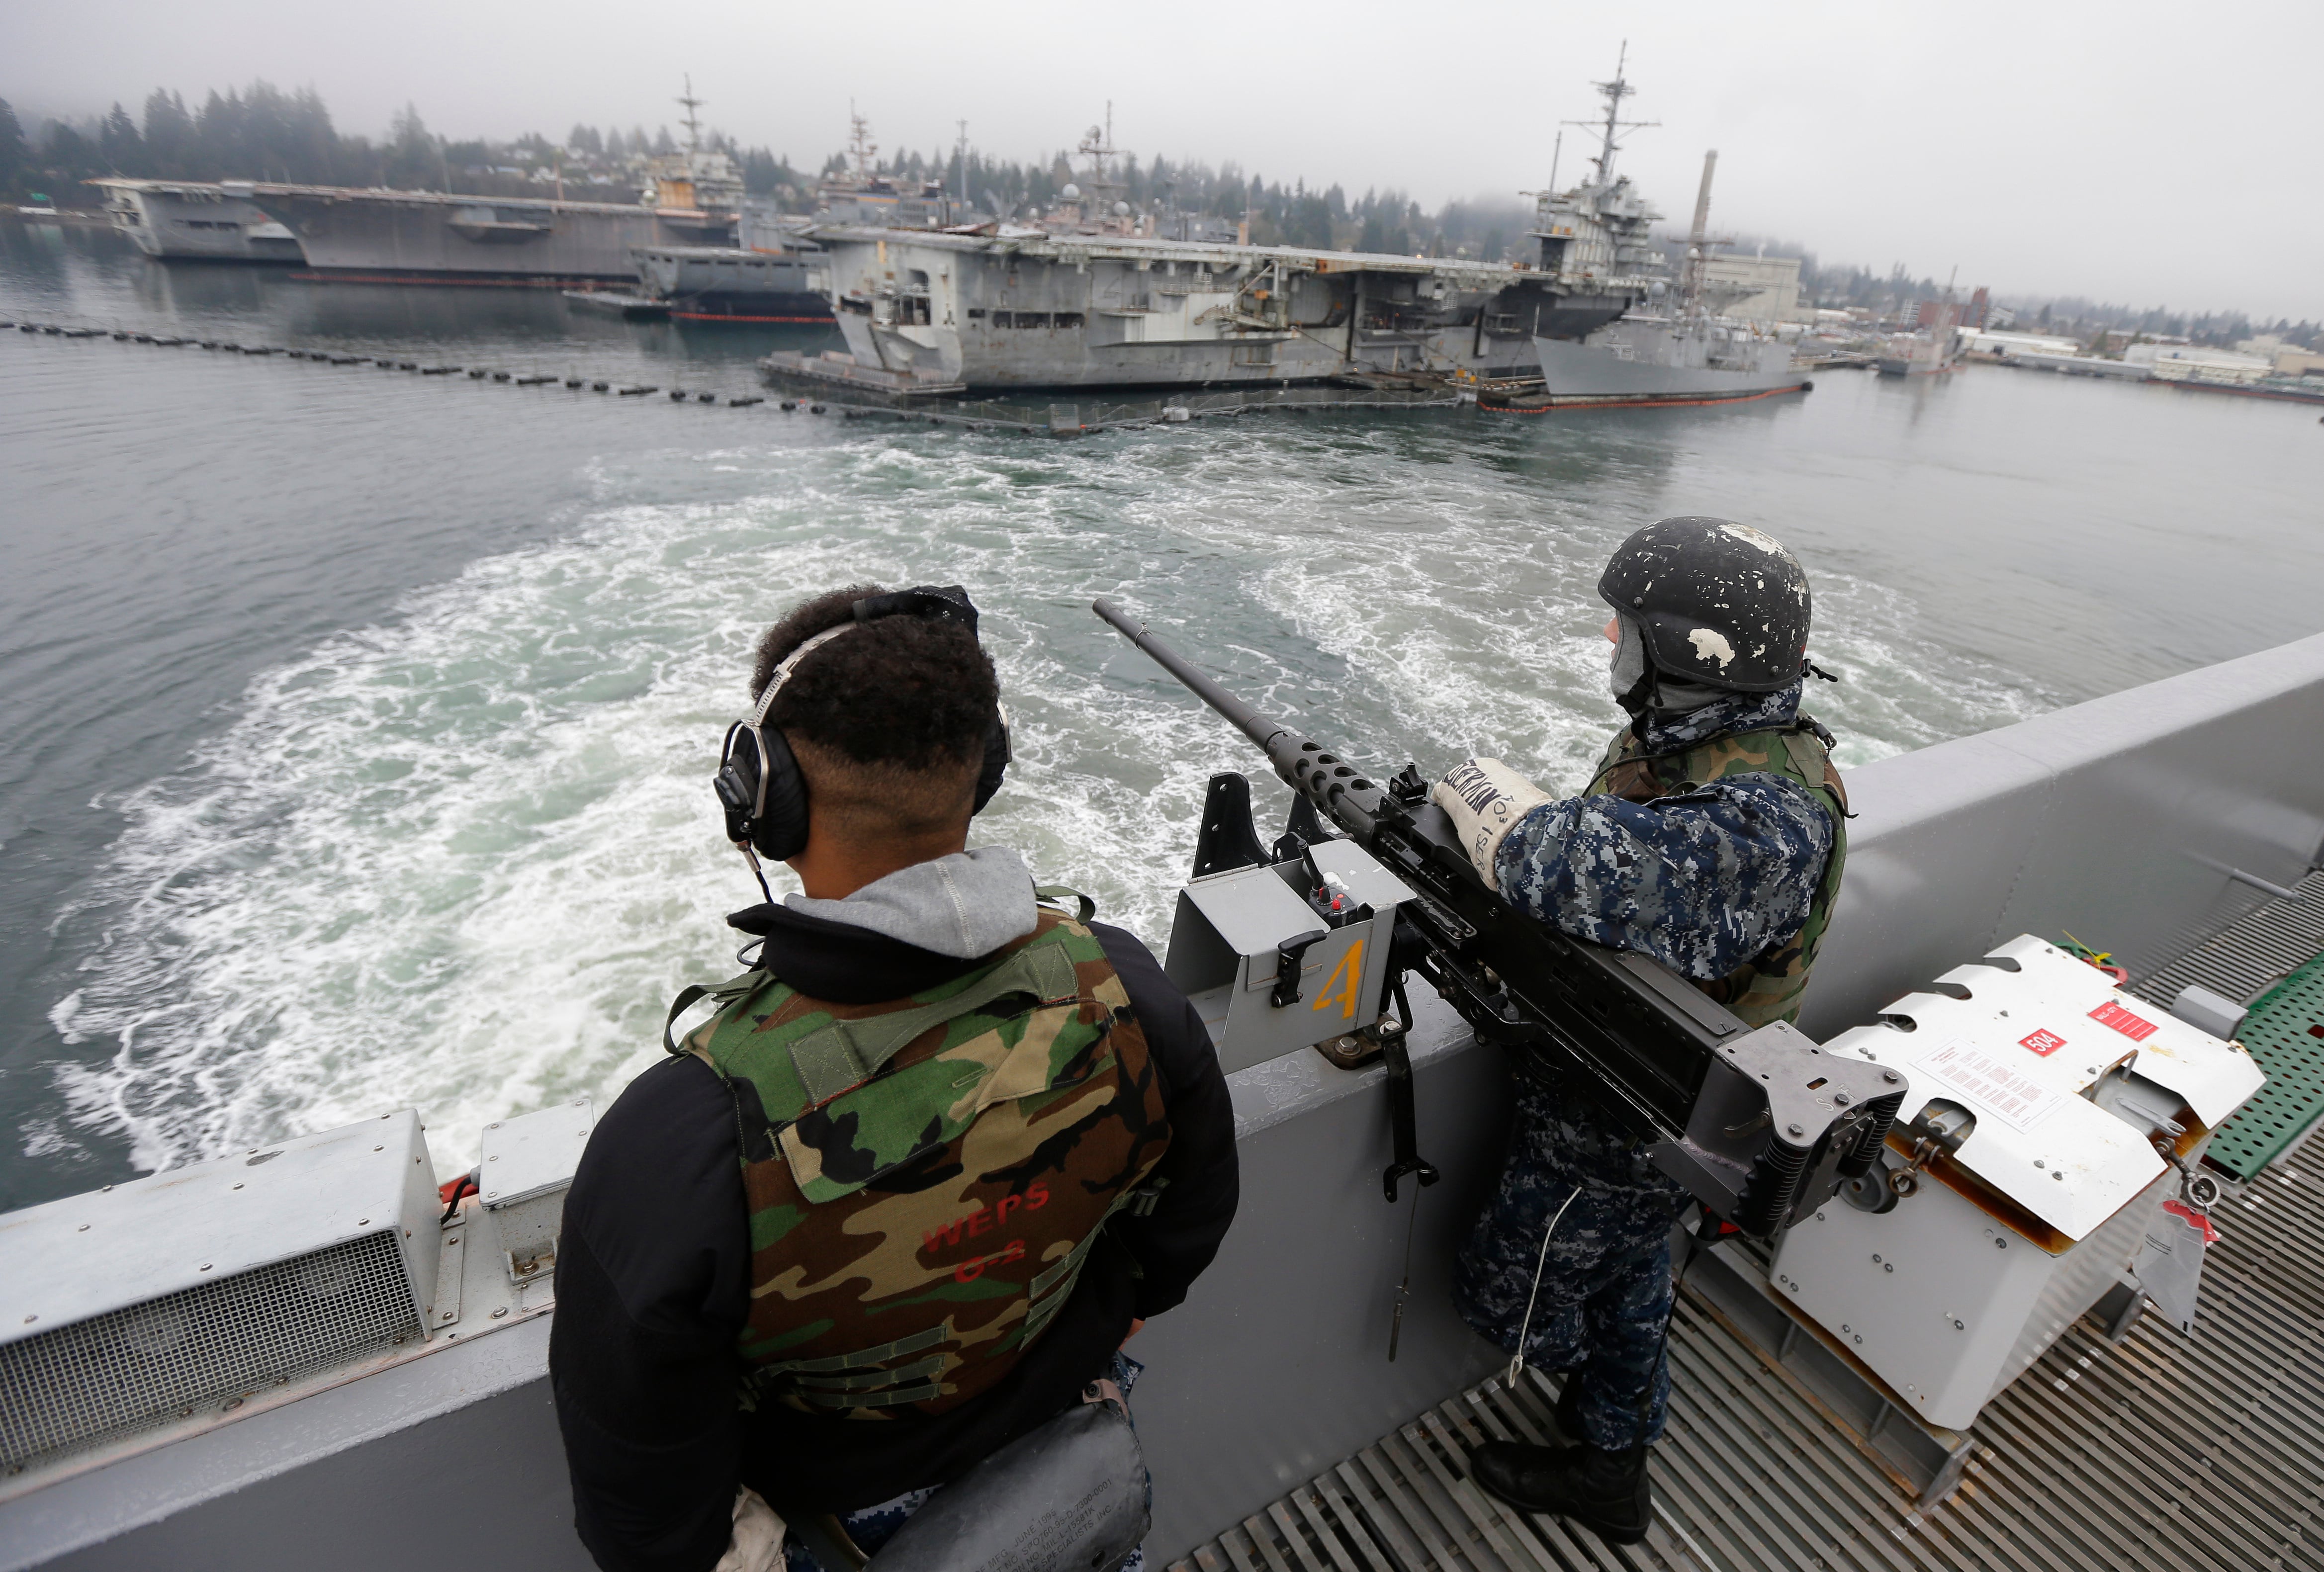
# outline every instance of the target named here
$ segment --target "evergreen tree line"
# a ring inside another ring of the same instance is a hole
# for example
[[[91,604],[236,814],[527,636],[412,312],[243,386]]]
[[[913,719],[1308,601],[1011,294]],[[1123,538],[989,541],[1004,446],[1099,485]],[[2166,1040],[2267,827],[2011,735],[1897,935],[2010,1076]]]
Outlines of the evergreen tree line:
[[[175,91],[155,88],[134,116],[118,102],[103,117],[79,124],[51,119],[34,138],[0,100],[0,195],[18,199],[35,191],[78,205],[80,180],[106,174],[191,179],[234,178],[509,195],[552,187],[625,200],[643,159],[678,151],[669,128],[575,125],[560,143],[534,132],[508,142],[446,139],[429,131],[412,106],[395,115],[383,139],[341,134],[313,88],[284,91],[261,80],[239,90],[212,91],[193,109]],[[1252,244],[1504,261],[1525,257],[1533,212],[1517,198],[1454,200],[1431,214],[1402,190],[1370,188],[1352,199],[1340,183],[1321,189],[1243,173],[1240,166],[1123,155],[1111,161],[1102,183],[1063,151],[1021,162],[943,148],[878,160],[877,171],[908,189],[933,181],[979,209],[1026,216],[1054,206],[1070,184],[1095,202],[1120,201],[1164,223],[1181,215],[1247,230]],[[2310,346],[2324,341],[2319,324],[2255,321],[2241,312],[2187,312],[2063,299],[1999,298],[2028,326],[2078,338],[2119,329],[2226,345],[2264,332]],[[1901,263],[1881,275],[1861,266],[1823,264],[1807,249],[1775,244],[1774,254],[1802,256],[1802,301],[1887,311],[1943,292],[1933,279],[1912,277]],[[763,146],[745,148],[715,131],[706,141],[735,159],[750,192],[791,212],[813,210],[817,183],[851,169],[847,154],[832,153],[810,178]]]

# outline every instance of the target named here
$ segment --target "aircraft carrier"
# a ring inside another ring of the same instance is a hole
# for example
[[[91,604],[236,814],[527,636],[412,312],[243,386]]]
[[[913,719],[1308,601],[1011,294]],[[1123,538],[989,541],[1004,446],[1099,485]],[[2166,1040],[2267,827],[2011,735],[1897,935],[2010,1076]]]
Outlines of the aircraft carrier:
[[[573,201],[556,196],[507,197],[235,180],[215,183],[107,180],[117,207],[142,210],[152,204],[238,204],[277,225],[316,277],[349,281],[560,287],[578,283],[632,285],[638,280],[634,251],[651,246],[732,246],[745,200],[741,170],[723,151],[703,146],[690,82],[686,95],[689,146],[646,163],[637,202]],[[134,235],[138,227],[116,217]]]
[[[848,345],[845,359],[779,354],[763,363],[772,374],[851,381],[891,392],[1250,385],[1386,378],[1460,384],[1533,373],[1535,337],[1579,338],[1646,300],[1657,255],[1650,227],[1661,216],[1622,176],[1540,197],[1528,256],[1508,263],[1163,238],[1169,220],[1131,211],[1108,166],[1110,140],[1094,132],[1082,145],[1092,169],[1043,214],[945,224],[941,191],[917,198],[926,228],[854,201],[831,205],[805,232],[827,255],[818,281]]]

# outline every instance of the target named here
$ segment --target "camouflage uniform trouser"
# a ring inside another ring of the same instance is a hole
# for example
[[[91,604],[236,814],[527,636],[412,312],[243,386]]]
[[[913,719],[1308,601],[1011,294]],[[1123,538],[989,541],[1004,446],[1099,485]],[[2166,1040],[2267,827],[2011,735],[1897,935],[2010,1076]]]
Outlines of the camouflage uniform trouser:
[[[1669,1230],[1687,1200],[1686,1192],[1659,1173],[1623,1135],[1604,1127],[1587,1106],[1566,1099],[1518,1067],[1513,1078],[1517,1107],[1499,1184],[1456,1260],[1453,1302],[1465,1321],[1480,1334],[1514,1354],[1539,1265],[1539,1286],[1525,1336],[1527,1364],[1579,1374],[1582,1439],[1614,1449],[1660,1438],[1670,1385],[1663,1346],[1673,1300]],[[1558,1218],[1544,1261],[1543,1232]]]

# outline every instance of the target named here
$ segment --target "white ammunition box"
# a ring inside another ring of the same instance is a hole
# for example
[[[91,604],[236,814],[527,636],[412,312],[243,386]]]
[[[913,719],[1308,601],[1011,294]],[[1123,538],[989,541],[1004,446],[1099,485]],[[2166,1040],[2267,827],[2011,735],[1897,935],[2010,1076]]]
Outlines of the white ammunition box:
[[[1771,1272],[1772,1285],[1885,1381],[1926,1422],[1960,1430],[2116,1282],[2144,1243],[2149,1222],[2181,1181],[2157,1145],[2192,1163],[2209,1132],[2257,1090],[2265,1078],[2245,1052],[2116,988],[2107,975],[2043,942],[2027,935],[1888,1007],[1881,1023],[1836,1037],[1824,1049],[1906,1071],[1911,1083],[1880,1168],[1783,1236]],[[1900,1200],[1887,1176],[1917,1162]]]

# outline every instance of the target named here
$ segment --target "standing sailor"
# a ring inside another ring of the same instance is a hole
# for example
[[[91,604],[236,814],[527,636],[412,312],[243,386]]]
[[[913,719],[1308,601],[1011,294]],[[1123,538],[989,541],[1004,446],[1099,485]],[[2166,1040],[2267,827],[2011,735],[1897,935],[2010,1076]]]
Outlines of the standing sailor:
[[[565,1206],[549,1365],[583,1543],[606,1572],[695,1572],[770,1566],[788,1519],[793,1546],[852,1558],[876,1549],[940,1488],[1016,1438],[1091,1412],[1077,1402],[1134,1373],[1116,1351],[1144,1319],[1175,1307],[1215,1254],[1238,1203],[1232,1108],[1203,1022],[1134,936],[1046,906],[1015,850],[965,848],[970,822],[1000,785],[1010,749],[994,675],[964,591],[854,587],[806,601],[759,645],[752,715],[730,730],[717,785],[730,840],[756,856],[788,860],[805,891],[728,919],[762,942],[743,977],[678,996],[724,1007],[625,1089],[593,1132]],[[1130,1457],[1101,1482],[1134,1503],[1148,1486]]]
[[[1482,876],[1523,911],[1576,937],[1655,958],[1754,1026],[1794,1019],[1841,878],[1847,805],[1825,729],[1800,711],[1812,603],[1805,572],[1786,548],[1759,530],[1716,518],[1669,518],[1637,530],[1613,555],[1598,588],[1613,611],[1611,695],[1630,716],[1582,793],[1558,802],[1496,759],[1470,759],[1434,787]],[[1667,1398],[1666,1331],[1674,1297],[1669,1234],[1687,1195],[1538,1053],[1516,1059],[1517,1106],[1503,1175],[1456,1264],[1455,1304],[1471,1327],[1528,1363],[1569,1372],[1556,1410],[1565,1448],[1489,1442],[1471,1457],[1476,1482],[1514,1505],[1575,1519],[1617,1544],[1640,1540],[1652,1513],[1646,1457],[1664,1427]]]

